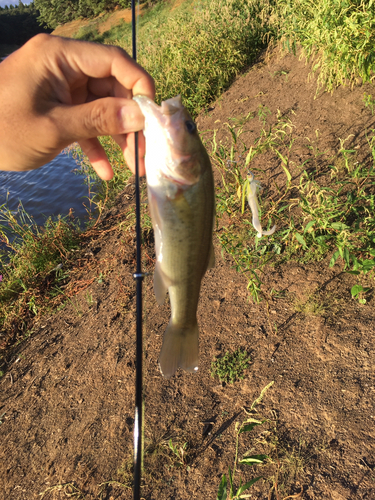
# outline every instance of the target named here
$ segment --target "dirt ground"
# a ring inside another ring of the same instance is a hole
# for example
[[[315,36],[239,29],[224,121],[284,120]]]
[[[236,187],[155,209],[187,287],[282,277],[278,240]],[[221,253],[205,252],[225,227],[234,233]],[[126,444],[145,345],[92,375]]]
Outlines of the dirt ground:
[[[72,37],[78,32],[81,27],[85,27],[91,23],[96,26],[100,34],[104,33],[122,22],[131,23],[132,18],[131,9],[118,9],[108,14],[103,14],[99,16],[92,21],[88,21],[87,19],[78,19],[59,26],[53,31],[53,35],[65,37]],[[142,11],[146,4],[143,3],[139,8],[140,15],[142,15]]]
[[[216,499],[221,476],[232,466],[235,454],[235,424],[246,419],[246,412],[268,382],[274,381],[257,410],[269,422],[240,438],[239,455],[250,449],[252,454],[267,453],[272,458],[262,467],[239,466],[235,481],[264,476],[248,492],[251,499],[360,500],[375,498],[374,318],[373,298],[364,307],[349,296],[356,277],[343,273],[339,265],[329,269],[328,260],[306,264],[291,262],[267,271],[263,277],[265,287],[279,292],[256,305],[248,297],[245,280],[233,269],[230,258],[222,255],[215,236],[216,267],[208,271],[203,283],[198,314],[200,329],[200,364],[198,374],[180,373],[166,381],[157,368],[157,360],[170,312],[168,302],[159,308],[153,295],[151,276],[144,283],[144,338],[145,460],[143,498],[148,500],[181,499]],[[84,499],[131,499],[135,361],[135,287],[132,274],[135,270],[134,232],[120,226],[133,202],[133,188],[130,184],[105,217],[99,231],[94,232],[80,251],[75,276],[78,294],[62,310],[37,323],[30,338],[17,347],[7,372],[0,381],[0,500],[62,499],[68,496]],[[365,131],[375,127],[375,119],[361,101],[367,87],[339,88],[332,95],[323,93],[315,99],[316,82],[308,78],[308,68],[297,57],[275,55],[237,78],[229,90],[197,121],[201,131],[218,130],[218,137],[224,137],[224,122],[257,110],[260,103],[268,106],[274,117],[277,110],[293,119],[297,138],[313,137],[319,129],[321,149],[337,151],[340,140],[354,134],[348,144],[360,146],[366,142]],[[239,348],[247,349],[252,360],[243,380],[224,386],[210,376],[210,365],[214,358]],[[305,301],[316,292],[324,305],[319,314],[298,311],[295,303]],[[144,268],[152,274],[154,254],[152,235],[145,232]],[[178,449],[187,443],[184,459],[173,454],[168,445],[169,438]],[[256,138],[257,129],[247,131],[248,138]]]

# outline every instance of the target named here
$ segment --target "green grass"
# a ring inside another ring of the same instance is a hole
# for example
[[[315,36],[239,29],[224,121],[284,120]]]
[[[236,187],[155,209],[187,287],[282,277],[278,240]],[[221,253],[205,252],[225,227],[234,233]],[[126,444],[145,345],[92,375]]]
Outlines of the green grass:
[[[375,111],[375,98],[370,94],[364,93],[363,101],[366,107],[368,107],[371,111],[373,115]]]
[[[304,0],[263,0],[259,2],[239,0],[203,0],[197,3],[190,0],[173,9],[173,3],[161,2],[152,8],[143,10],[138,22],[138,60],[153,76],[157,83],[157,101],[181,94],[191,113],[195,115],[226,88],[236,74],[257,57],[260,51],[272,42],[280,41],[285,50],[294,51],[301,47],[303,56],[309,61],[312,73],[318,72],[317,90],[323,88],[329,91],[345,83],[353,84],[359,81],[368,82],[373,80],[375,64],[375,4],[370,0],[319,0],[315,2]],[[78,32],[76,37],[105,43],[121,45],[131,53],[131,25],[124,22],[100,35],[97,29],[104,19],[99,18],[92,21]]]
[[[297,436],[288,435],[280,429],[275,410],[271,410],[268,418],[261,414],[257,407],[262,401],[267,392],[272,386],[274,382],[270,382],[261,392],[259,396],[252,404],[250,408],[242,408],[246,415],[244,419],[236,422],[234,430],[234,459],[226,474],[222,475],[216,499],[221,500],[238,500],[242,498],[249,498],[258,497],[261,492],[257,491],[251,494],[252,487],[258,480],[263,480],[264,488],[269,491],[264,494],[270,499],[302,498],[302,493],[310,462],[318,460],[321,454],[328,451],[329,446],[323,442],[310,442],[301,435]]]
[[[156,80],[156,102],[181,94],[183,101],[193,116],[222,93],[226,89],[238,72],[255,59],[261,50],[266,47],[271,29],[269,22],[271,11],[271,3],[267,0],[245,2],[241,0],[205,0],[201,2],[187,1],[175,9],[171,9],[171,3],[161,3],[143,13],[138,22],[138,50],[137,59]],[[123,23],[100,35],[97,30],[97,25],[91,23],[80,30],[76,37],[112,44],[120,45],[131,54],[131,25]]]
[[[212,0],[207,2],[195,3],[193,11],[184,10],[172,12],[167,23],[149,23],[139,30],[139,61],[155,78],[157,85],[157,101],[181,94],[184,103],[194,117],[211,101],[220,95],[241,69],[252,61],[266,45],[265,37],[269,29],[267,22],[270,11],[270,6],[267,0],[258,1],[240,2],[236,0]]]
[[[284,42],[284,46],[290,50],[295,50],[298,43],[302,48],[302,53],[312,65],[312,72],[318,71],[318,90],[322,88],[331,91],[339,85],[347,83],[353,84],[358,81],[369,82],[374,78],[375,60],[375,3],[371,0],[318,0],[313,2],[305,0],[277,0],[276,9],[278,21],[278,37]]]
[[[0,329],[3,335],[1,342],[1,350],[30,335],[32,328],[32,320],[42,312],[50,308],[55,288],[64,284],[69,275],[69,268],[72,261],[74,251],[78,249],[80,229],[78,225],[68,217],[64,219],[60,217],[56,220],[47,219],[43,227],[37,226],[32,218],[20,207],[17,215],[10,211],[3,205],[0,211],[0,243],[2,247],[0,254]],[[0,354],[0,366],[3,358]]]

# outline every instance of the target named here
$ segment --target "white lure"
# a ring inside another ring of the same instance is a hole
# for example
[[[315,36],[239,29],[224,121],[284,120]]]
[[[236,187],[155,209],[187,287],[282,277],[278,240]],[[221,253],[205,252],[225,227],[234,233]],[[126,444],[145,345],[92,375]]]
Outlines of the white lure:
[[[252,224],[257,232],[257,237],[260,238],[263,236],[268,236],[273,234],[277,228],[275,224],[271,229],[267,231],[263,231],[261,225],[259,217],[259,206],[257,198],[257,195],[261,187],[260,181],[255,180],[254,176],[250,171],[248,175],[247,193],[247,197],[250,209],[252,213]]]

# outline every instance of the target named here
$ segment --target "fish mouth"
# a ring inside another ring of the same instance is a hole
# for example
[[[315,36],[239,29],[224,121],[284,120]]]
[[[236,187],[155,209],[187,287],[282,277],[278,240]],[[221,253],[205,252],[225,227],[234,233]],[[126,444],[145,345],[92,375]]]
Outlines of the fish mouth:
[[[184,109],[180,95],[166,100],[162,102],[160,106],[147,96],[141,95],[137,95],[132,98],[140,107],[143,114],[147,118],[151,115],[158,119],[158,121],[162,121],[162,117],[170,116],[183,109]]]
[[[186,109],[183,105],[180,95],[163,101],[160,106],[147,96],[139,95],[133,97],[133,100],[137,102],[145,118],[146,156],[147,154],[147,141],[164,154],[164,160],[163,165],[160,169],[165,178],[177,184],[181,187],[187,187],[195,184],[199,181],[201,173],[201,168],[199,158],[199,154],[197,154],[195,132],[196,134],[196,127],[187,128],[187,122],[194,123]],[[152,130],[152,136],[147,135],[147,130]]]
[[[180,95],[176,96],[176,97],[168,99],[167,100],[162,102],[160,107],[162,115],[172,115],[180,110],[184,108]]]
[[[175,149],[171,135],[170,129],[172,116],[184,109],[180,96],[163,101],[160,106],[147,96],[138,95],[133,97],[133,99],[139,106],[145,118],[145,125],[146,127],[156,123],[160,126],[168,142]],[[179,152],[183,154],[183,151]]]

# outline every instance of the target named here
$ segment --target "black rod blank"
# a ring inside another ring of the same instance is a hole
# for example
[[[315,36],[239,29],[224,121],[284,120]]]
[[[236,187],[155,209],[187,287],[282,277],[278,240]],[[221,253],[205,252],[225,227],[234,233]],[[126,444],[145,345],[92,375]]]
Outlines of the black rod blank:
[[[140,500],[141,479],[142,467],[142,440],[143,418],[143,407],[142,360],[143,352],[142,329],[142,282],[144,277],[141,267],[141,236],[140,213],[140,193],[139,170],[138,139],[138,131],[135,134],[135,191],[136,213],[136,272],[133,276],[136,281],[136,370],[135,393],[135,408],[134,431],[134,477],[133,496],[134,500]],[[135,0],[132,0],[131,4],[132,10],[132,57],[136,62],[136,21]]]

